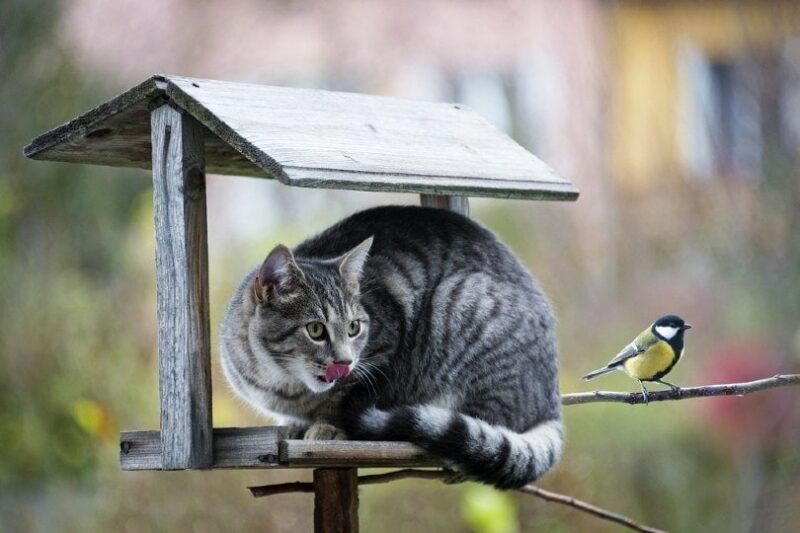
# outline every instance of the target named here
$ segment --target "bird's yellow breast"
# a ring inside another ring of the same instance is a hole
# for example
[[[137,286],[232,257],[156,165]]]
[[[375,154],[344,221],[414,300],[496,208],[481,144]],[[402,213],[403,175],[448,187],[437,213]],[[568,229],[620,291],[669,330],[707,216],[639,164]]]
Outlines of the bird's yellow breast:
[[[675,354],[673,350],[667,342],[660,340],[650,347],[644,352],[628,359],[623,363],[623,367],[626,373],[632,378],[642,380],[648,380],[672,366],[675,358]]]

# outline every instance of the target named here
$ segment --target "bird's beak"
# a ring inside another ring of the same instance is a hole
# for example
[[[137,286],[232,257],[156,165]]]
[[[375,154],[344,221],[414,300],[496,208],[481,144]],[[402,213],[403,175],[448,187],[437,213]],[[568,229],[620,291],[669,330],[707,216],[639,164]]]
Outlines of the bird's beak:
[[[687,330],[692,328],[693,327],[689,324],[684,324],[684,327],[683,325],[682,330]]]

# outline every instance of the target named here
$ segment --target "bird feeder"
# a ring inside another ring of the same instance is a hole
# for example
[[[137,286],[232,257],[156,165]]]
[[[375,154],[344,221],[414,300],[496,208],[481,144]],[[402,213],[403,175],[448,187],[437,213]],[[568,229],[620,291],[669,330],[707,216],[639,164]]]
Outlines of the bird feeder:
[[[155,213],[159,373],[160,381],[160,430],[123,431],[121,435],[120,462],[123,470],[166,470],[244,468],[314,468],[316,531],[357,531],[357,467],[443,466],[438,460],[409,443],[287,440],[280,427],[212,428],[206,202],[206,173],[269,178],[294,187],[410,193],[420,194],[422,205],[451,209],[468,215],[468,196],[550,200],[574,200],[579,196],[575,186],[462,104],[424,102],[347,93],[257,85],[158,75],[33,140],[23,152],[32,159],[152,169]]]

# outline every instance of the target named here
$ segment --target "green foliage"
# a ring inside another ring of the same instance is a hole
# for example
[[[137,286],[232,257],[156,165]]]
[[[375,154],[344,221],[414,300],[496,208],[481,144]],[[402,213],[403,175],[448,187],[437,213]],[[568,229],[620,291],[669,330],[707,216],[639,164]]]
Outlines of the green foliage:
[[[469,484],[462,490],[462,508],[465,520],[476,533],[517,533],[519,529],[517,518],[517,512],[515,503],[510,494],[506,492],[501,492],[483,485]]]
[[[96,102],[95,86],[72,68],[68,55],[55,41],[59,5],[49,1],[11,1],[0,4],[0,99],[8,104],[0,108],[3,136],[0,146],[0,309],[0,449],[14,460],[0,460],[0,490],[23,486],[32,487],[56,478],[80,479],[92,475],[98,465],[99,449],[116,442],[115,408],[135,392],[115,389],[119,382],[141,374],[149,364],[149,346],[142,343],[137,314],[141,311],[131,294],[135,291],[120,284],[118,276],[131,273],[123,258],[130,219],[132,197],[148,184],[145,174],[137,179],[108,179],[106,171],[71,165],[37,163],[23,158],[22,147],[35,135],[69,118],[79,108]]]

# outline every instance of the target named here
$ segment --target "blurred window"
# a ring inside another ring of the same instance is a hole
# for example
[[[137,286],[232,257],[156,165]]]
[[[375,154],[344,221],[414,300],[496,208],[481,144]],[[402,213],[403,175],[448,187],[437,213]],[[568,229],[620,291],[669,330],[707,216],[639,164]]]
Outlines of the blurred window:
[[[691,44],[683,43],[678,54],[679,89],[678,114],[678,140],[683,165],[690,176],[699,180],[707,180],[715,178],[730,179],[757,179],[760,174],[763,141],[761,131],[761,110],[758,88],[759,73],[756,66],[742,58],[724,59],[709,57]]]

